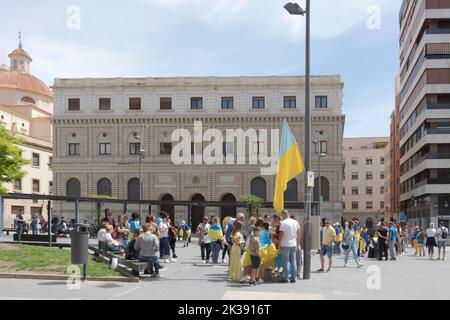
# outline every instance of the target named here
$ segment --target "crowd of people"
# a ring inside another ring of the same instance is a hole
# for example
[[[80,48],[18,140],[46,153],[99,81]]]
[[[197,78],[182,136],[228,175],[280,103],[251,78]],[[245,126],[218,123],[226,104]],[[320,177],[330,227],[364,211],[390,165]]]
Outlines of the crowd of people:
[[[349,258],[351,253],[358,267],[363,266],[360,257],[367,255],[368,258],[374,258],[380,261],[385,260],[395,261],[399,255],[405,255],[408,247],[412,247],[415,251],[414,256],[421,256],[425,257],[425,248],[428,248],[428,258],[434,261],[434,256],[435,248],[438,247],[438,260],[444,259],[448,236],[448,230],[442,221],[437,229],[432,222],[427,229],[417,226],[412,227],[410,231],[407,225],[403,227],[392,218],[387,224],[382,220],[376,226],[370,230],[365,226],[360,224],[357,218],[354,218],[350,221],[346,222],[343,229],[338,222],[332,226],[328,220],[321,228],[321,246],[320,255],[321,267],[317,272],[324,272],[324,257],[327,256],[329,263],[327,271],[331,271],[333,255],[340,255],[343,250],[344,256],[344,267],[348,267]]]
[[[280,278],[280,282],[285,283],[289,282],[294,283],[299,276],[299,270],[301,266],[301,256],[300,252],[301,238],[299,223],[289,215],[288,211],[283,211],[280,218],[277,214],[272,217],[266,216],[260,220],[251,216],[245,224],[245,214],[239,213],[236,218],[226,217],[220,224],[220,218],[216,216],[211,218],[205,217],[202,223],[196,229],[201,258],[204,263],[218,264],[221,255],[221,262],[228,265],[228,280],[234,282],[248,282],[251,286],[261,283],[266,279],[273,276]]]
[[[136,212],[132,212],[130,219],[126,213],[119,215],[116,222],[110,209],[105,209],[105,216],[101,222],[101,227],[97,236],[98,241],[106,242],[109,250],[119,254],[131,260],[138,259],[142,262],[147,262],[148,266],[144,273],[149,274],[154,277],[159,277],[159,270],[164,267],[160,264],[160,259],[169,264],[178,258],[176,254],[176,244],[177,240],[182,240],[184,247],[189,245],[191,234],[190,226],[183,221],[179,226],[173,225],[167,213],[162,211],[158,218],[152,215],[145,216],[145,223],[141,224],[141,216]]]
[[[302,232],[299,222],[285,210],[280,215],[266,216],[262,218],[251,217],[247,220],[244,214],[239,213],[236,217],[225,217],[222,222],[219,216],[205,217],[195,230],[200,251],[200,257],[204,264],[223,264],[228,266],[228,280],[232,282],[247,283],[254,285],[269,279],[278,279],[281,283],[294,282],[299,279],[302,265]],[[382,220],[373,228],[369,229],[355,218],[342,225],[325,220],[320,229],[320,267],[317,272],[330,272],[333,265],[333,256],[343,256],[344,267],[349,267],[350,254],[357,267],[362,267],[361,257],[395,261],[398,255],[403,255],[410,245],[415,251],[414,256],[424,256],[427,247],[429,260],[434,258],[434,247],[438,248],[438,260],[445,260],[445,249],[448,237],[448,230],[442,222],[437,229],[431,223],[426,230],[417,226],[410,228],[402,226],[392,219],[387,224]],[[176,258],[176,241],[183,241],[183,247],[189,246],[191,235],[190,226],[183,221],[179,226],[173,225],[167,213],[163,212],[157,217],[149,215],[145,219],[145,223],[141,225],[141,218],[137,212],[133,212],[130,219],[126,214],[119,215],[117,224],[110,210],[106,209],[101,229],[98,234],[98,240],[107,242],[110,250],[125,255],[127,259],[138,259],[149,264],[145,273],[158,277],[159,271],[163,267],[159,262],[172,263]],[[329,262],[325,270],[326,258]]]

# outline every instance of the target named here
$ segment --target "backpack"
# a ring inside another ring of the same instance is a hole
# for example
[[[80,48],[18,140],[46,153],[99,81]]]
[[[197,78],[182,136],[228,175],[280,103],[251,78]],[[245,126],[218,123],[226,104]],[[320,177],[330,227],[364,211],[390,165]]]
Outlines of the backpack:
[[[442,233],[441,238],[446,240],[448,237],[448,229],[444,228],[441,228]]]

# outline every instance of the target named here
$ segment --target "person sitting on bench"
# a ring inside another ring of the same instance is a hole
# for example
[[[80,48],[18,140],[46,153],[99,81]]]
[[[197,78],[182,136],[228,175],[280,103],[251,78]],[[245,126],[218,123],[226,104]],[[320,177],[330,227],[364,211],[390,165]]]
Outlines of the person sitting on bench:
[[[113,226],[109,225],[107,225],[106,228],[106,233],[104,236],[104,241],[108,243],[108,249],[113,252],[124,252],[124,248],[122,244],[118,241],[113,239],[112,234],[113,230],[114,230]]]

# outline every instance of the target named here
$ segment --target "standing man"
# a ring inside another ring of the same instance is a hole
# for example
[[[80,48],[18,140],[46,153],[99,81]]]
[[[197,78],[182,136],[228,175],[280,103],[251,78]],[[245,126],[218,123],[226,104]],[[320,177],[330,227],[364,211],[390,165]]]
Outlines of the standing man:
[[[396,260],[396,246],[398,234],[397,236],[397,230],[395,227],[393,221],[389,222],[389,252],[391,262]]]
[[[291,284],[296,282],[296,273],[297,269],[296,262],[296,258],[297,240],[300,236],[300,228],[299,223],[295,220],[290,218],[288,210],[284,210],[281,215],[282,221],[280,227],[280,244],[281,252],[283,263],[283,279],[280,281],[287,284],[289,276],[289,263],[290,265],[290,272],[291,276],[290,280]]]
[[[323,229],[323,238],[321,252],[320,251],[320,256],[321,268],[317,271],[320,272],[324,272],[324,256],[327,255],[328,257],[329,262],[329,266],[327,270],[327,272],[331,271],[332,263],[333,248],[333,244],[336,238],[336,234],[335,230],[331,225],[329,220],[325,220],[325,226]]]
[[[436,235],[437,244],[438,248],[438,256],[437,260],[440,260],[441,254],[441,248],[442,250],[443,255],[442,257],[442,261],[446,260],[445,259],[446,251],[446,246],[449,232],[447,228],[445,226],[444,222],[440,222],[440,226],[437,230]]]
[[[39,214],[35,211],[34,210],[31,216],[31,225],[32,233],[33,235],[37,235],[38,233],[37,227],[40,219],[39,218]]]
[[[25,224],[25,220],[23,214],[24,213],[20,210],[17,214],[15,218],[17,228],[17,232],[19,237],[19,243],[20,241],[24,230]]]

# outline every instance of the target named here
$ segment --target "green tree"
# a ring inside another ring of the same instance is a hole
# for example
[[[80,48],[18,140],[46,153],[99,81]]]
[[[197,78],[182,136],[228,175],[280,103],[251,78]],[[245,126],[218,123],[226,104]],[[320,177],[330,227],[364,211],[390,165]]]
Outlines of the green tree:
[[[245,203],[249,209],[247,213],[248,217],[252,217],[253,216],[257,218],[260,218],[259,209],[263,207],[264,203],[263,199],[257,196],[253,195],[245,195],[241,197],[240,196],[239,201]]]
[[[23,140],[19,138],[12,132],[0,126],[0,194],[4,194],[8,191],[4,184],[13,182],[17,179],[23,178],[26,174],[26,172],[22,170],[22,166],[29,164],[31,162],[21,157],[21,149],[17,145],[23,143]]]

